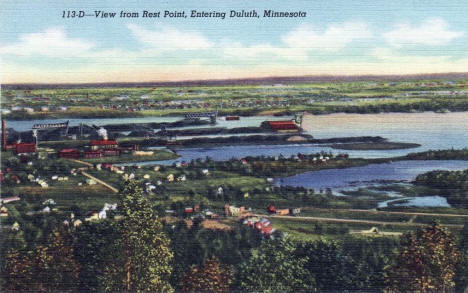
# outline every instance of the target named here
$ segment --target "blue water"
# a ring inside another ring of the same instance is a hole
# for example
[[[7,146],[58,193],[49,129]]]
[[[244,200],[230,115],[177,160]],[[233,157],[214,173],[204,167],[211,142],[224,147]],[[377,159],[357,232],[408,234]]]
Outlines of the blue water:
[[[452,160],[432,160],[428,161],[402,161],[380,164],[372,164],[365,166],[340,169],[329,169],[317,171],[311,171],[289,177],[281,178],[275,180],[275,185],[300,186],[312,189],[323,189],[328,188],[337,189],[341,189],[365,185],[377,181],[388,180],[399,181],[404,180],[408,181],[412,180],[419,174],[434,170],[461,170],[468,169],[468,161]]]
[[[448,203],[446,198],[439,196],[421,196],[423,197],[402,198],[389,200],[381,202],[378,205],[379,208],[383,208],[388,207],[388,203],[395,202],[404,201],[401,203],[394,203],[393,206],[399,206],[412,207],[410,206],[419,207],[450,207],[450,204]]]
[[[310,134],[317,138],[347,137],[358,136],[381,136],[392,141],[419,143],[421,147],[411,149],[393,150],[370,150],[360,151],[336,150],[326,146],[310,144],[304,145],[295,144],[285,145],[229,146],[211,148],[187,148],[177,151],[182,157],[176,161],[187,161],[208,156],[216,160],[227,160],[233,157],[240,158],[247,156],[258,156],[262,155],[275,156],[281,155],[288,156],[300,153],[314,153],[322,151],[336,153],[347,153],[352,157],[372,158],[402,156],[410,152],[418,152],[433,149],[464,148],[468,147],[468,112],[447,113],[443,114],[427,112],[423,113],[396,113],[374,114],[337,114],[313,116],[309,115],[304,117],[303,128]],[[81,122],[99,125],[121,123],[166,122],[178,121],[180,117],[173,117],[116,118],[94,119],[70,119],[70,125],[77,125]],[[238,121],[228,121],[218,120],[215,127],[229,127],[259,126],[263,120],[288,119],[292,117],[255,116],[251,117],[243,117]],[[20,130],[28,130],[34,123],[46,122],[50,123],[62,121],[67,119],[55,119],[53,120],[36,120],[8,121],[10,127]],[[175,161],[162,162],[169,164]],[[205,125],[201,127],[210,127]]]

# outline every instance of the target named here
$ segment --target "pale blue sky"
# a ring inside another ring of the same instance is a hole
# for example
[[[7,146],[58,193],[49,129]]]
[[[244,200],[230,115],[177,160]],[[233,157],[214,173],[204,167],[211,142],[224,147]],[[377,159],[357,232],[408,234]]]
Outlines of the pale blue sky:
[[[460,72],[468,70],[468,3],[464,1],[255,1],[128,1],[40,1],[0,0],[0,50],[2,79],[3,83],[16,82],[52,82],[145,81],[290,75],[321,74],[396,74],[438,72]],[[62,10],[82,10],[92,15],[96,9],[110,12],[131,11],[185,11],[189,14],[192,9],[206,11],[257,10],[261,18],[174,18],[103,19],[91,17],[68,19],[62,18]],[[264,9],[279,11],[303,11],[308,14],[306,18],[262,18]]]

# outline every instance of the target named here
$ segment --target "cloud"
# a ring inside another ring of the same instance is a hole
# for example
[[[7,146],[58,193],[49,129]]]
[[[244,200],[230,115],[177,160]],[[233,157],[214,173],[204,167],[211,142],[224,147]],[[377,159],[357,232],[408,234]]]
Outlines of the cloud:
[[[301,48],[305,50],[312,50],[334,52],[338,51],[346,47],[350,43],[356,40],[368,38],[372,37],[372,33],[365,22],[347,22],[340,24],[330,24],[325,31],[320,32],[310,25],[306,24],[301,25],[281,38],[284,43],[293,48]]]
[[[300,25],[288,33],[281,37],[282,44],[277,46],[266,43],[245,46],[238,42],[230,43],[226,41],[220,46],[224,48],[224,54],[229,57],[250,58],[269,56],[277,57],[289,61],[307,61],[309,52],[315,51],[330,53],[336,52],[346,47],[353,41],[372,37],[372,33],[365,22],[347,22],[339,24],[331,24],[325,30],[321,32],[317,30],[312,26],[307,24]]]
[[[127,27],[138,41],[149,46],[162,51],[181,50],[192,50],[207,49],[213,47],[213,43],[211,42],[200,33],[195,31],[183,31],[172,27],[161,25],[153,30],[146,29],[134,24],[128,24]]]
[[[391,45],[398,48],[405,46],[421,45],[440,46],[448,44],[451,41],[462,36],[465,33],[461,31],[453,31],[449,29],[449,26],[445,20],[441,18],[428,18],[418,26],[414,26],[409,23],[402,23],[395,25],[394,29],[388,32],[383,34],[384,39]]]
[[[50,28],[42,32],[25,34],[21,35],[18,42],[10,45],[0,47],[0,54],[9,54],[21,56],[39,55],[51,57],[73,57],[87,52],[94,47],[93,43],[81,39],[68,37],[64,29],[57,27]]]

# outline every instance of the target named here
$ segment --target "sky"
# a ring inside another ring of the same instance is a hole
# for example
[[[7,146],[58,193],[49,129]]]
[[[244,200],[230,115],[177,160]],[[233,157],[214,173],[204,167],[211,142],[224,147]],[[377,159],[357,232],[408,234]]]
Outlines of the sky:
[[[466,1],[434,0],[354,1],[343,0],[287,1],[244,1],[138,0],[128,1],[50,0],[0,0],[0,83],[49,83],[138,82],[241,78],[277,76],[397,74],[468,72],[468,5]],[[263,18],[264,10],[306,12],[306,17],[288,18]],[[211,12],[227,12],[226,18],[190,18],[191,10]],[[256,10],[260,17],[229,18],[230,10],[241,11]],[[90,16],[79,18],[63,18],[63,11],[83,11]],[[172,12],[185,12],[188,17],[176,18],[162,17],[166,10]],[[116,18],[95,17],[95,11],[116,12]],[[162,11],[159,18],[141,18],[143,10],[151,12]],[[139,18],[119,18],[121,12],[139,12]]]

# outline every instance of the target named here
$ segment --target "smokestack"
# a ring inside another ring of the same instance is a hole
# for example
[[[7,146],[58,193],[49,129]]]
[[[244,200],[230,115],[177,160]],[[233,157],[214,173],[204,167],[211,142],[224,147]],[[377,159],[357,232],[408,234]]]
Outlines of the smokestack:
[[[2,150],[4,151],[6,150],[7,140],[6,126],[6,122],[3,118],[1,121],[2,121]]]
[[[105,128],[101,127],[102,128],[99,128],[97,132],[100,137],[102,137],[103,140],[107,140],[108,138],[107,134],[107,130]]]

